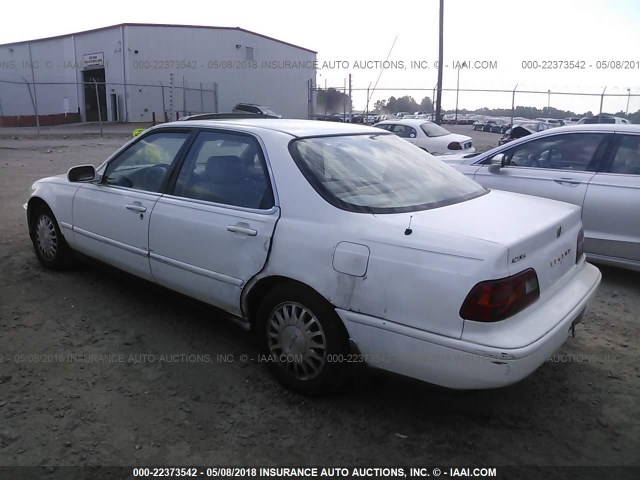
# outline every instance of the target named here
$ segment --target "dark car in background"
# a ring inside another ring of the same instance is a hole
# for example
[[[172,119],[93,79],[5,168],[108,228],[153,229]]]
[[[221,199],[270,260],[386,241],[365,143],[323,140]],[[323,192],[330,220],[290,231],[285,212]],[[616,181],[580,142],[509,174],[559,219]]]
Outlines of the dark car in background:
[[[266,118],[282,118],[282,116],[276,113],[269,108],[261,105],[249,103],[239,103],[233,108],[233,112],[240,113],[249,113],[262,115]]]

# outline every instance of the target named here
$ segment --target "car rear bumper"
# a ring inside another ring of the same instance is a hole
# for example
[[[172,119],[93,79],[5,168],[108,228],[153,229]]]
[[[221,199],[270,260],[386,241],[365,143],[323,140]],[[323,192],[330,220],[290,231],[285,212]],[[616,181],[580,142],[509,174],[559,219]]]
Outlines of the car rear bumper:
[[[499,348],[434,334],[387,320],[340,309],[336,310],[361,354],[357,361],[362,361],[373,367],[390,371],[454,389],[482,389],[502,387],[519,381],[531,374],[562,346],[568,337],[574,324],[579,321],[595,295],[601,279],[600,270],[589,264],[585,264],[571,281],[562,287],[532,314],[542,316],[555,315],[558,320],[553,328],[527,345],[519,348]]]

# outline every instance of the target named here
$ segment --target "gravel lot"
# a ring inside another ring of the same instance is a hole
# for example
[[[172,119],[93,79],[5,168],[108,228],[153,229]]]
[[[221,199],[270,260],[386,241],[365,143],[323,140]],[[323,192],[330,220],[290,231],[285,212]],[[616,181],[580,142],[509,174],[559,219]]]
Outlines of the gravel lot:
[[[365,368],[359,368],[352,388],[343,394],[317,399],[304,398],[281,389],[257,360],[251,337],[213,311],[171,292],[101,266],[85,264],[63,274],[44,270],[38,263],[30,245],[22,207],[33,180],[65,171],[74,164],[98,164],[125,141],[131,126],[115,126],[103,138],[91,133],[96,127],[48,129],[39,138],[30,130],[0,129],[0,257],[3,265],[0,281],[0,465],[238,464],[455,465],[640,465],[640,274],[602,266],[603,282],[595,303],[562,351],[529,378],[507,389],[479,392],[454,392]],[[474,134],[472,127],[453,127]]]

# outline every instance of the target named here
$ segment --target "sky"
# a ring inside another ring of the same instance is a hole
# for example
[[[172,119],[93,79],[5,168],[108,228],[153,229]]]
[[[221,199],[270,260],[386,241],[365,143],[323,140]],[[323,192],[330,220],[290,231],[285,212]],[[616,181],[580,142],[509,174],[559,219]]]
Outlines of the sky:
[[[24,4],[10,0],[3,8],[7,14],[0,30],[0,44],[70,33],[122,23],[162,23],[240,27],[317,51],[321,68],[317,73],[317,85],[342,89],[348,76],[352,74],[354,108],[362,109],[390,96],[412,95],[418,103],[425,96],[432,97],[437,78],[439,0],[407,0],[403,2],[347,1],[324,0],[316,3],[286,0],[192,1],[184,5],[171,1],[136,2],[117,0],[93,4],[75,0],[33,0]],[[444,59],[443,88],[455,90],[458,78],[457,65],[466,65],[459,72],[459,89],[491,89],[509,91],[504,93],[459,92],[459,108],[511,108],[512,90],[517,87],[515,105],[542,107],[549,106],[578,113],[599,111],[602,90],[618,96],[605,96],[603,112],[625,111],[629,100],[629,113],[640,109],[640,0],[492,0],[488,2],[473,0],[444,0]],[[444,91],[442,108],[455,109],[456,91]],[[560,92],[590,93],[595,95],[569,96]],[[387,58],[393,63],[384,69],[378,65]],[[538,94],[518,93],[524,91],[543,92]]]

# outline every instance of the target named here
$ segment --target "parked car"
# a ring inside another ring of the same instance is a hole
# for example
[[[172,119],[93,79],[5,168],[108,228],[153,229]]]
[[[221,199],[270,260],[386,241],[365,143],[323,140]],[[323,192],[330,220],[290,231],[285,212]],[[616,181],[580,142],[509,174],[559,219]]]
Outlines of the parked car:
[[[447,114],[444,114],[442,118],[442,123],[445,124],[454,124],[455,122],[455,114],[449,114],[451,113]]]
[[[487,118],[480,116],[476,116],[474,121],[473,126],[474,131],[482,131],[484,127],[484,126],[487,122]]]
[[[498,120],[495,118],[487,118],[482,128],[483,133],[484,132],[491,132],[491,130],[494,126],[498,124]]]
[[[541,196],[574,204],[582,207],[582,218],[585,230],[585,249],[590,260],[640,271],[640,223],[638,219],[638,206],[640,202],[640,126],[628,125],[579,125],[565,127],[561,129],[551,129],[524,137],[471,158],[458,160],[456,168],[485,187]]]
[[[263,115],[268,118],[281,118],[281,115],[279,115],[267,107],[261,105],[248,103],[239,103],[233,108],[233,112],[243,112],[248,113],[259,114]]]
[[[420,119],[409,119],[405,120],[386,121],[375,124],[375,127],[387,130],[403,138],[430,153],[435,154],[458,153],[471,153],[475,151],[471,137],[452,133],[440,126],[434,123]]]
[[[343,122],[343,120],[341,116],[333,114],[329,115],[314,115],[313,119],[321,121],[342,122]]]
[[[608,115],[595,115],[597,116],[585,117],[583,118],[577,123],[580,124],[632,124],[629,120],[619,117],[612,116]]]
[[[184,121],[154,126],[122,147],[97,168],[86,164],[34,183],[26,208],[29,233],[38,259],[46,268],[61,269],[71,266],[76,251],[220,308],[256,335],[271,371],[286,387],[313,395],[337,389],[349,378],[351,359],[444,386],[463,389],[500,387],[524,379],[561,346],[593,297],[601,278],[599,270],[585,262],[582,251],[580,209],[573,205],[484,188],[413,145],[381,129],[341,123],[300,120],[246,119]]]
[[[564,124],[568,126],[578,124],[582,117],[568,117],[564,119]]]
[[[489,129],[490,133],[503,133],[503,129],[506,131],[509,127],[509,121],[508,119],[498,118],[499,119],[495,119]]]
[[[363,124],[372,125],[377,122],[378,116],[373,114],[367,114],[369,115],[364,115],[362,121]]]
[[[511,141],[537,132],[546,130],[550,128],[545,122],[529,121],[520,121],[516,123],[514,119],[514,126],[507,129],[501,139],[499,140],[498,145],[502,145]]]
[[[550,128],[564,126],[565,124],[563,120],[550,118],[537,118],[534,120],[546,123]]]

